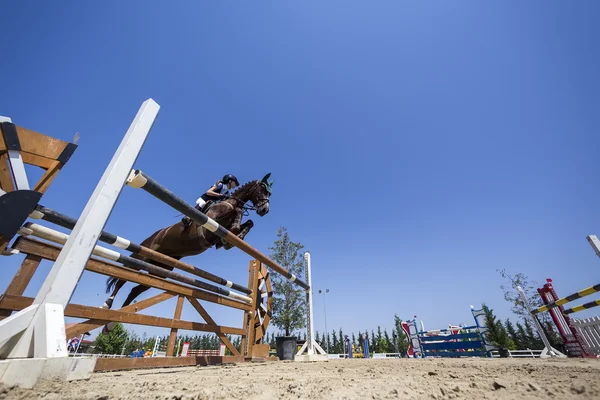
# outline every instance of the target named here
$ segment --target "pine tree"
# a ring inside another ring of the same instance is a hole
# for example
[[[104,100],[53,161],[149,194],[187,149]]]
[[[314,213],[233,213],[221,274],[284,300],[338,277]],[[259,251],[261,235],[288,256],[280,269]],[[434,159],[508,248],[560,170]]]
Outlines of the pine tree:
[[[376,342],[376,346],[373,351],[375,352],[382,353],[385,351],[383,347],[382,349],[383,342],[383,338],[380,326],[378,326],[377,338]]]
[[[377,352],[377,339],[375,335],[373,329],[371,332],[371,341],[369,345],[371,351],[373,352]]]
[[[271,321],[274,325],[285,331],[285,335],[288,336],[298,329],[304,328],[306,324],[305,314],[306,306],[304,291],[298,289],[298,287],[281,275],[272,273],[271,278],[274,293],[273,300],[273,313]],[[271,258],[292,273],[299,277],[303,275],[304,260],[301,251],[304,247],[301,243],[291,241],[288,233],[286,227],[280,227],[277,231],[277,235],[278,239],[274,242],[274,246],[269,248],[271,251]]]
[[[552,347],[559,348],[563,346],[564,342],[562,338],[557,331],[553,322],[549,320],[542,323],[547,337]]]
[[[528,341],[531,345],[530,349],[539,350],[544,349],[544,345],[542,341],[539,337],[534,331],[532,325],[530,324],[528,319],[525,319],[525,324],[524,322],[526,336]]]
[[[341,347],[340,350],[342,350],[338,353],[341,353],[345,351],[345,347],[346,345],[344,336],[341,328],[340,327],[339,332],[338,341]]]
[[[485,313],[485,323],[488,330],[486,334],[486,341],[490,344],[499,348],[510,349],[514,344],[511,340],[508,334],[501,321],[493,314],[493,310],[488,308],[485,304],[482,304],[482,307]]]
[[[343,352],[342,350],[341,352],[341,346],[338,345],[338,342],[335,330],[333,330],[332,339],[331,343],[333,351],[337,354],[339,354]],[[329,341],[329,338],[328,339]]]
[[[397,337],[398,350],[401,354],[406,355],[409,347],[409,341],[408,337],[404,331],[402,327],[402,320],[397,316],[399,315],[394,315],[394,324]]]
[[[384,331],[384,339],[386,343],[386,348],[384,351],[384,352],[389,353],[394,353],[395,351],[394,347],[395,347],[393,342],[390,338],[386,328]]]
[[[524,345],[525,344],[521,343],[520,338],[511,321],[507,318],[505,321],[505,327],[508,334],[510,338],[515,345],[515,349],[510,349],[512,350],[521,349],[525,349]]]
[[[520,345],[520,349],[532,349],[532,344],[528,338],[525,329],[521,323],[517,321],[516,325],[517,335],[517,341]]]
[[[355,334],[353,332],[352,335],[352,345],[353,343],[356,347],[358,344],[356,340]]]

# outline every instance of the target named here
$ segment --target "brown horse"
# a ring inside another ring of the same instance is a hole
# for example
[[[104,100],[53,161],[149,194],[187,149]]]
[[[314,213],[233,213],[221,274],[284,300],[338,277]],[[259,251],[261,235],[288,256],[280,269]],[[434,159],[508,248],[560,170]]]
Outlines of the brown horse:
[[[252,209],[261,217],[267,214],[269,210],[269,199],[272,192],[272,186],[273,182],[268,180],[271,174],[269,173],[263,179],[249,182],[242,186],[233,193],[231,197],[212,205],[206,215],[211,218],[243,240],[254,224],[251,219],[242,224],[241,223],[244,212],[247,208],[246,203],[250,201],[253,205]],[[214,245],[216,249],[222,248],[229,250],[232,246],[222,240],[216,235],[193,221],[186,227],[183,221],[157,231],[140,244],[144,246],[179,260],[184,257],[203,253]],[[106,292],[112,295],[105,301],[104,308],[111,308],[115,297],[126,281],[112,277],[107,279]],[[142,293],[150,288],[146,286],[138,285],[132,289],[122,306],[127,306]],[[152,263],[168,270],[173,270],[173,268],[155,261],[146,259],[134,253],[132,257]],[[111,323],[104,327],[103,333],[109,331],[115,324]]]

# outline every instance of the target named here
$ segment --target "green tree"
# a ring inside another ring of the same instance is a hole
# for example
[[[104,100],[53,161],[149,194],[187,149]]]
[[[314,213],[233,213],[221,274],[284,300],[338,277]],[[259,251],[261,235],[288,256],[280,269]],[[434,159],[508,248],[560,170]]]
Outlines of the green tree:
[[[509,280],[509,282],[500,286],[504,293],[504,299],[512,305],[511,310],[512,312],[520,317],[525,319],[529,318],[529,313],[525,305],[521,299],[518,292],[517,287],[521,287],[529,304],[532,308],[536,308],[542,306],[543,302],[537,291],[537,282],[529,279],[525,274],[521,273],[511,274],[502,269],[503,270],[497,270],[502,277]],[[545,321],[548,319],[548,313],[541,313],[542,320]]]
[[[107,334],[100,333],[93,343],[94,347],[94,352],[100,354],[121,354],[124,345],[127,338],[127,333],[122,324],[118,322],[111,331]]]
[[[332,337],[331,344],[331,348],[333,352],[338,354],[342,353],[341,348],[342,350],[343,344],[339,346],[335,330],[331,331],[333,332],[331,336]],[[327,340],[329,341],[329,336],[328,334]]]
[[[510,338],[513,342],[515,345],[515,349],[526,349],[526,347],[524,343],[522,343],[521,338],[515,329],[515,328],[511,321],[507,318],[505,321],[505,328]]]
[[[306,308],[305,293],[292,283],[282,276],[276,273],[270,273],[274,293],[273,300],[273,314],[271,322],[276,326],[285,331],[285,335],[288,336],[298,329],[304,328],[306,324],[305,313]],[[277,235],[278,239],[274,242],[274,246],[269,248],[271,251],[270,257],[279,264],[298,277],[302,276],[304,263],[301,251],[304,247],[301,243],[291,241],[288,233],[286,227],[280,227],[277,231]]]
[[[524,324],[526,337],[531,349],[539,350],[544,348],[545,347],[542,341],[539,337],[534,331],[532,326],[529,321],[529,319],[525,319]]]
[[[490,344],[499,348],[514,349],[515,345],[510,338],[506,330],[502,324],[501,320],[497,320],[497,317],[493,314],[493,310],[489,308],[484,304],[481,305],[485,313],[485,323],[488,330],[486,334],[486,341]]]
[[[399,318],[397,314],[394,315],[394,320],[395,332],[397,336],[396,338],[398,347],[398,350],[401,354],[406,355],[409,347],[409,340],[402,326],[402,319]]]

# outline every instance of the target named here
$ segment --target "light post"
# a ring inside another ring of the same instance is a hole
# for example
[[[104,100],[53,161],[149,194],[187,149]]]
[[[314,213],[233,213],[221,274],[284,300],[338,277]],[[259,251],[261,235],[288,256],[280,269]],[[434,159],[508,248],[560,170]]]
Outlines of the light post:
[[[324,293],[323,291],[319,289],[318,292],[320,294],[324,294],[324,309],[325,325],[325,329],[326,335],[325,340],[327,351],[328,355],[329,353],[329,347],[328,332],[327,328],[326,311],[326,294],[329,293],[329,289],[325,289]]]

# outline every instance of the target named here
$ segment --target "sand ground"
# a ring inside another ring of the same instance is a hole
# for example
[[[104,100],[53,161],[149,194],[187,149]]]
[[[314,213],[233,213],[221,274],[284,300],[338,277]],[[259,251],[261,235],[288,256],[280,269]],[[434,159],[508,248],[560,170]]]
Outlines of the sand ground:
[[[90,380],[67,383],[48,384],[34,390],[0,387],[0,399],[33,399],[60,400],[158,399],[179,400],[232,399],[476,399],[600,399],[600,360],[564,359],[400,359],[368,360],[352,359],[313,363],[278,362],[246,363],[231,365],[126,371],[94,374]]]

